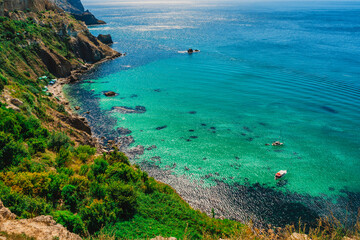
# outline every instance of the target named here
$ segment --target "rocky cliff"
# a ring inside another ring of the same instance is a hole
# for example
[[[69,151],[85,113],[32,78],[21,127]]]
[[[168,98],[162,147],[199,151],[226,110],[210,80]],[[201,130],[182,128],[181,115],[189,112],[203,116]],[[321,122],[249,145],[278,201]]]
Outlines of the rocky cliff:
[[[41,11],[48,10],[52,8],[54,8],[54,4],[51,3],[46,0],[2,0],[3,2],[3,8],[8,11],[16,11],[14,10],[23,11],[30,10],[37,11]]]
[[[86,25],[88,25],[105,24],[105,22],[97,19],[94,15],[87,10],[85,11],[84,7],[80,0],[52,0],[55,4],[67,12],[71,13],[76,19],[85,22]]]

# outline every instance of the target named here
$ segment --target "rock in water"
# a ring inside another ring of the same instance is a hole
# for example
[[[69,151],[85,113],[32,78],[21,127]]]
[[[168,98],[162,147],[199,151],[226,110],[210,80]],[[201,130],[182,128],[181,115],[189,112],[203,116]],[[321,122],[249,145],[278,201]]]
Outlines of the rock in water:
[[[97,38],[103,43],[106,44],[112,44],[113,42],[112,38],[110,34],[105,35],[101,34],[99,34]]]
[[[116,93],[112,91],[107,91],[109,92],[105,92],[104,95],[108,97],[112,96],[116,96],[117,94]]]

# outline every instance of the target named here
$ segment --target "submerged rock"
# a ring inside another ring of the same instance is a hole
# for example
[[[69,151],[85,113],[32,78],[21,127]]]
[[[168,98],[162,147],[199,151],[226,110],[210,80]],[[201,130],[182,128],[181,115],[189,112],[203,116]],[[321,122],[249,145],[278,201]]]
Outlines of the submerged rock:
[[[117,133],[121,135],[125,135],[133,133],[132,132],[132,131],[126,128],[120,127],[119,126],[116,130]]]
[[[155,145],[153,145],[147,148],[148,152],[149,151],[158,147]]]
[[[124,114],[137,113],[144,113],[146,112],[146,108],[143,106],[136,106],[134,110],[134,108],[132,108],[125,106],[116,106],[118,107],[113,107],[112,109]]]

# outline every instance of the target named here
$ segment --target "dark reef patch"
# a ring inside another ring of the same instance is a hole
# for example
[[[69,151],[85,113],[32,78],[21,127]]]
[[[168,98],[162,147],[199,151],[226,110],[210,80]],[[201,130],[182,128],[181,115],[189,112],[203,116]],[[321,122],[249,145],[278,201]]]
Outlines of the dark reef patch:
[[[116,106],[111,108],[113,109],[111,110],[114,110],[121,113],[125,114],[138,113],[144,113],[146,112],[146,108],[143,106],[137,106],[134,108],[129,107],[125,106]]]
[[[328,112],[333,113],[338,113],[338,111],[330,107],[323,105],[325,106],[321,106],[321,110],[322,109]]]
[[[252,131],[249,127],[245,126],[244,125],[243,129],[248,132],[252,132]]]

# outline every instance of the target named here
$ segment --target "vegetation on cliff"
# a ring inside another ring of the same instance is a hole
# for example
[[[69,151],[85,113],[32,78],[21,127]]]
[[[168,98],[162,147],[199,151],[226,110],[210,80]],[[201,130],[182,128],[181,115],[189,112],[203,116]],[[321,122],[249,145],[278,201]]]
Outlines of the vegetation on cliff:
[[[21,218],[28,218],[40,215],[52,215],[56,221],[66,226],[69,230],[82,236],[87,236],[100,232],[111,232],[121,238],[145,238],[160,235],[182,238],[185,234],[193,239],[198,239],[207,234],[216,238],[229,236],[240,230],[243,226],[235,221],[215,219],[193,209],[177,195],[175,191],[167,185],[157,182],[136,166],[131,165],[127,157],[115,149],[108,153],[98,154],[96,148],[84,144],[84,137],[89,135],[67,124],[64,120],[71,115],[59,100],[47,92],[45,87],[54,76],[69,76],[72,70],[82,67],[85,62],[95,62],[113,53],[89,33],[85,27],[63,12],[61,18],[53,10],[41,13],[11,13],[12,18],[0,18],[0,88],[1,92],[0,117],[0,195],[4,205]],[[86,55],[82,53],[81,47],[85,48],[93,54]],[[95,55],[100,55],[99,59],[94,59]]]
[[[21,218],[27,218],[43,215],[52,215],[56,221],[64,225],[67,229],[84,237],[90,236],[99,237],[110,236],[129,239],[148,238],[157,236],[174,237],[185,239],[216,239],[228,237],[250,239],[261,236],[276,239],[277,235],[273,232],[253,232],[250,228],[235,221],[216,219],[194,210],[167,185],[158,182],[130,163],[127,157],[115,149],[107,153],[99,153],[89,133],[69,120],[74,118],[65,103],[45,90],[52,78],[69,76],[73,70],[86,67],[86,63],[95,63],[107,57],[117,56],[115,52],[92,36],[85,26],[65,13],[56,10],[36,13],[12,12],[9,17],[0,17],[0,24],[0,198],[11,211]],[[322,239],[333,236],[340,238],[348,233],[340,228],[325,227],[323,224],[319,231],[314,231],[314,235]]]

